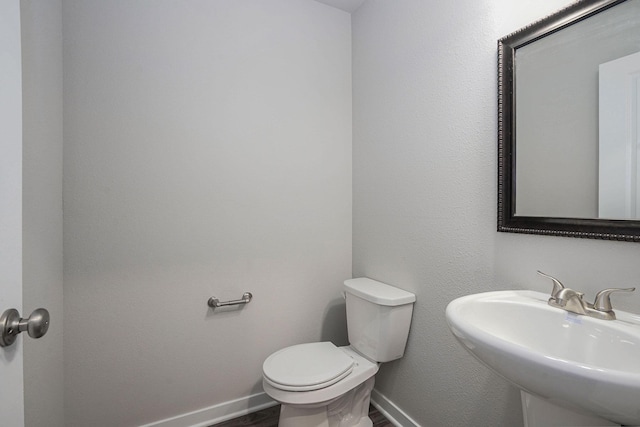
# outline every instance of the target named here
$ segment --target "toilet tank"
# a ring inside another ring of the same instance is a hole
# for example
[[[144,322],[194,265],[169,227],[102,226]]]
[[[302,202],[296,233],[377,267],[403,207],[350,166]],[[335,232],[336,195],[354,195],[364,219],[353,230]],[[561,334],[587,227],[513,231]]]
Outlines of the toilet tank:
[[[392,286],[364,277],[346,280],[344,284],[349,342],[357,351],[372,361],[379,362],[385,362],[397,359],[403,356],[408,336],[414,303],[416,299],[414,294]]]

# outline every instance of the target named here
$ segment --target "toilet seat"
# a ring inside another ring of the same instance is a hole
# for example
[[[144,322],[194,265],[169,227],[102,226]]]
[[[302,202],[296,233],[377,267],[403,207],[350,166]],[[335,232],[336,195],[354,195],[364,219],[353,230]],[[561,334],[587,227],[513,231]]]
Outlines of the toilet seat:
[[[374,376],[378,370],[379,366],[376,362],[369,361],[364,357],[348,346],[337,348],[346,354],[356,362],[350,374],[333,384],[326,387],[310,391],[289,391],[281,389],[278,385],[274,385],[263,375],[263,389],[270,397],[282,404],[289,405],[299,405],[313,407],[327,403],[337,398],[355,388]]]
[[[266,359],[263,365],[263,376],[265,381],[277,389],[289,391],[309,391],[318,390],[333,385],[348,376],[352,371],[356,363],[353,358],[330,342],[319,342],[296,345],[288,347],[274,353]]]

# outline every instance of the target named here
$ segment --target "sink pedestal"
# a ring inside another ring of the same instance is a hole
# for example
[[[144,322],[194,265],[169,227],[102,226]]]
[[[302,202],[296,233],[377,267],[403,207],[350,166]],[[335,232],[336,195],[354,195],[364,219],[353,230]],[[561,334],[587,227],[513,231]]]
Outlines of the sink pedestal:
[[[567,426],[576,427],[584,426],[603,427],[620,427],[620,425],[604,419],[594,416],[569,410],[556,405],[552,404],[545,400],[532,395],[521,390],[521,396],[525,427],[563,427]]]

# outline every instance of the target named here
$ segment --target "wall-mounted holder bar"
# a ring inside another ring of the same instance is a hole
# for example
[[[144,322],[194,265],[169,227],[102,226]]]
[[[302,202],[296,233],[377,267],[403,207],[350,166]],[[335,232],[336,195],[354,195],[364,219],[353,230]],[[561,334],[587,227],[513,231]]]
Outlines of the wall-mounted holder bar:
[[[211,297],[208,301],[208,307],[215,308],[223,306],[239,305],[243,305],[249,303],[252,298],[252,294],[249,292],[245,292],[241,299],[221,302],[217,297]]]

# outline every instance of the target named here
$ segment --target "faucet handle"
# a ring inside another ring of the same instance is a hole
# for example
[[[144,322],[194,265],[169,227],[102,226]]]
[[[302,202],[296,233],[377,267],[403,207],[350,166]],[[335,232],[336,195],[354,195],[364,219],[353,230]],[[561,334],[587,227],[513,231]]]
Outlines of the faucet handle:
[[[612,307],[610,299],[610,294],[614,292],[633,292],[637,288],[611,288],[602,290],[596,294],[595,300],[593,306],[595,310],[606,312],[612,312]]]
[[[554,285],[551,294],[551,298],[555,299],[557,295],[561,290],[565,289],[565,286],[557,279],[553,277],[538,270],[537,273],[542,276],[552,280]]]

